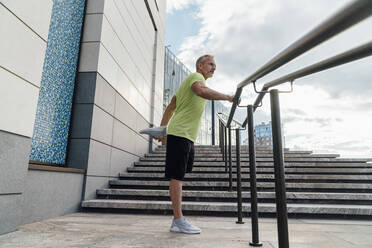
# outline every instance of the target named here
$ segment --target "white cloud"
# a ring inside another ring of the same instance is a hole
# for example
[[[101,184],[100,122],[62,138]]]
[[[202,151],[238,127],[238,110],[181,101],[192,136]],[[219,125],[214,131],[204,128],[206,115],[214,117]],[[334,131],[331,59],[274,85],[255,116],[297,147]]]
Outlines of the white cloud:
[[[186,8],[188,4],[198,4],[198,13],[195,18],[202,24],[198,35],[186,38],[182,44],[178,56],[189,68],[194,68],[194,62],[200,55],[208,53],[216,56],[217,70],[214,78],[210,79],[208,83],[212,88],[229,93],[234,93],[238,84],[283,50],[351,1],[347,0],[316,0],[310,1],[278,0],[244,0],[224,1],[207,0],[201,1],[190,0],[186,1],[168,1],[168,5],[171,10]],[[372,120],[372,104],[368,97],[372,94],[372,77],[370,71],[372,58],[368,58],[296,80],[294,93],[280,95],[281,101],[282,116],[287,137],[286,142],[287,146],[304,148],[312,150],[338,152],[342,154],[356,156],[361,153],[372,157],[372,133],[369,126]],[[257,82],[259,89],[265,83],[278,77],[370,41],[372,21],[370,17],[369,19],[351,28],[298,58]],[[266,96],[263,107],[257,110],[256,124],[270,116],[268,101],[270,97]],[[252,103],[256,96],[251,85],[243,90],[243,103]]]
[[[196,5],[201,3],[203,1],[201,0],[167,0],[167,13],[172,13],[175,11],[181,10],[186,8],[191,5]]]

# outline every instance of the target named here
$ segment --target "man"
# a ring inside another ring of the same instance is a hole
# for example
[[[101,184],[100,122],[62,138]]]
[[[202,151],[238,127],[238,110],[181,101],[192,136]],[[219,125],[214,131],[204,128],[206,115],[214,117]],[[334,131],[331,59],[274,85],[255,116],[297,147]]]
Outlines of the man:
[[[212,90],[205,85],[205,81],[209,78],[213,76],[216,66],[213,55],[203,55],[196,62],[196,72],[189,75],[182,83],[166,109],[163,115],[160,126],[168,126],[167,131],[167,135],[158,140],[162,141],[163,145],[166,145],[166,160],[165,177],[170,179],[169,191],[173,210],[173,221],[170,230],[172,232],[178,232],[190,234],[197,234],[201,232],[199,228],[188,223],[183,216],[182,211],[182,182],[186,172],[191,172],[194,158],[194,142],[197,136],[206,100],[226,100],[232,102],[234,97]],[[169,125],[167,124],[172,117],[172,119]]]

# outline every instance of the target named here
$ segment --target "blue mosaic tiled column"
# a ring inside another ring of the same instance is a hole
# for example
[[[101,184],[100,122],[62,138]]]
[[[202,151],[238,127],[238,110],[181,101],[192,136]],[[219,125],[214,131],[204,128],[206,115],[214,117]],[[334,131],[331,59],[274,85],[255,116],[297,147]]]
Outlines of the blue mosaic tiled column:
[[[38,103],[30,156],[30,160],[56,164],[65,164],[69,128],[73,93],[77,66],[84,13],[85,0],[54,0],[47,44]]]

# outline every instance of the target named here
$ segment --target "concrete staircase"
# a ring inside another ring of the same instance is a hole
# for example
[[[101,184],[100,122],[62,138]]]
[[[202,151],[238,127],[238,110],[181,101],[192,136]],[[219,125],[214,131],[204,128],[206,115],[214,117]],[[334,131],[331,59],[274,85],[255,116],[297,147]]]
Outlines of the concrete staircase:
[[[303,217],[372,218],[372,163],[368,163],[369,159],[351,159],[341,158],[336,154],[314,154],[310,151],[291,151],[285,149],[285,165],[288,215],[292,217]],[[124,173],[120,174],[118,179],[109,181],[110,189],[97,189],[97,199],[82,202],[83,211],[142,213],[171,213],[171,205],[168,192],[168,181],[164,178],[165,148],[158,148],[156,151],[143,157]],[[196,146],[195,159],[193,173],[186,175],[183,188],[183,209],[185,214],[235,216],[237,209],[235,186],[236,171],[235,162],[235,149],[233,149],[233,180],[234,192],[228,192],[229,178],[225,170],[225,164],[222,160],[222,156],[217,146]],[[257,168],[258,207],[260,216],[275,216],[276,211],[272,149],[259,147],[256,152]],[[248,156],[247,147],[242,147],[241,159],[242,171],[243,206],[243,214],[248,217],[250,210],[250,193]]]

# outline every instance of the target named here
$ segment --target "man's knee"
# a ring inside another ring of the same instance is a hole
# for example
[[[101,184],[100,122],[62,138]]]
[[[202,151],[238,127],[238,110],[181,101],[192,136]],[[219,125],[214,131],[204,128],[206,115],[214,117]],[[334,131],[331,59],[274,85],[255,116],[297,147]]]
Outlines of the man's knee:
[[[170,185],[182,185],[183,180],[182,182],[182,180],[175,179],[171,178],[173,179],[170,179]]]

